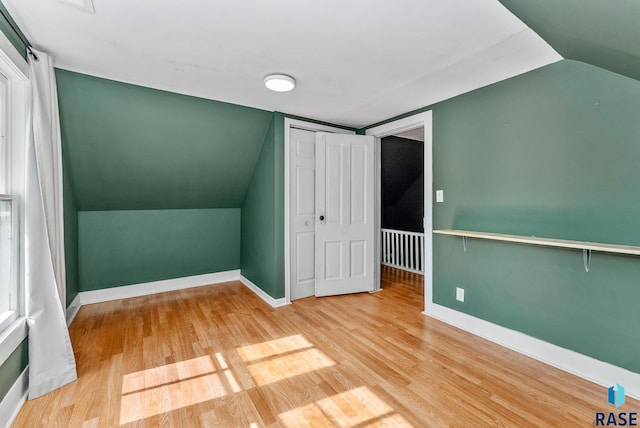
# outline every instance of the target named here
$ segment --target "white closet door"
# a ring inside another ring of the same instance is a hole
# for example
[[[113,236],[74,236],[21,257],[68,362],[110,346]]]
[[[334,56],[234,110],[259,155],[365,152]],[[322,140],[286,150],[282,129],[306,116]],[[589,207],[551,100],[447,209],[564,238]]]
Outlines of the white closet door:
[[[291,265],[291,299],[294,300],[314,295],[315,287],[315,184],[315,147],[316,141],[315,132],[297,129],[293,128],[290,134],[290,171],[291,183],[290,187],[291,195],[290,217],[292,222],[292,229],[290,247],[292,256]]]
[[[315,296],[323,296],[372,291],[374,290],[374,137],[364,136],[322,133],[316,133],[315,158],[316,169],[315,212]]]

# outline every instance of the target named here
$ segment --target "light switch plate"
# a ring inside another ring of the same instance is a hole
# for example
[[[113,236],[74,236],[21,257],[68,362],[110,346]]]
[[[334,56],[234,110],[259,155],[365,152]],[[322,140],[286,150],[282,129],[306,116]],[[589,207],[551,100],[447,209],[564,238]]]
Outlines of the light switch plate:
[[[436,190],[436,202],[438,203],[442,203],[444,200],[444,191],[442,190]]]

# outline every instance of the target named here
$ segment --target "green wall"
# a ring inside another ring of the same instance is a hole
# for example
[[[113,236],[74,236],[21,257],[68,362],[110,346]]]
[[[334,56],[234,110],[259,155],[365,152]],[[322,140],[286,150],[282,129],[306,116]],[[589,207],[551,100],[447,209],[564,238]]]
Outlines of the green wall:
[[[117,211],[81,211],[78,216],[79,230],[79,265],[80,291],[85,291],[216,272],[240,269],[240,209],[228,209],[154,210]]]
[[[28,364],[28,340],[25,338],[22,342],[12,353],[4,363],[0,367],[0,401],[4,398],[9,390],[24,370]]]
[[[26,59],[27,53],[26,49],[27,45],[21,40],[20,36],[26,40],[28,39],[24,36],[21,31],[19,36],[13,29],[14,28],[20,30],[15,22],[2,2],[0,2],[0,8],[9,20],[5,19],[4,16],[0,15],[0,29],[19,53]]]
[[[241,271],[243,275],[261,288],[272,297],[281,298],[285,296],[284,283],[284,114],[274,113],[263,141],[262,148],[254,169],[252,177],[242,206]]]
[[[65,216],[67,249],[68,303],[80,291],[230,270],[240,268],[240,211],[272,114],[267,111],[142,87],[56,69],[65,167]]]
[[[458,97],[434,106],[433,135],[434,189],[445,189],[445,203],[434,205],[434,228],[452,228],[633,245],[640,245],[640,203],[635,186],[640,180],[640,82],[585,64],[566,60]],[[434,235],[434,301],[438,303],[636,372],[640,372],[640,315],[639,258],[594,253],[590,272],[584,272],[581,251],[555,249],[471,239],[464,254],[460,238]],[[466,292],[464,304],[455,300],[455,287],[464,287]]]
[[[79,211],[134,210],[211,208],[239,208],[242,203],[272,112],[127,84],[57,69],[56,73],[60,111],[62,136],[75,189]]]
[[[640,7],[638,0],[535,0],[501,0],[499,1],[548,43],[565,58],[586,62],[636,79],[640,79]]]

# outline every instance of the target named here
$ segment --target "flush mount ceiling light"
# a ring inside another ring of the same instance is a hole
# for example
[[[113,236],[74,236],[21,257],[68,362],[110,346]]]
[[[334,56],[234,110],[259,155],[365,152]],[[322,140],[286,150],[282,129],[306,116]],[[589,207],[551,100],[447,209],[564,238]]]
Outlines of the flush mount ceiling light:
[[[296,83],[294,78],[290,76],[282,74],[272,74],[264,77],[264,83],[267,88],[273,91],[281,92],[285,92],[290,91],[294,89]]]

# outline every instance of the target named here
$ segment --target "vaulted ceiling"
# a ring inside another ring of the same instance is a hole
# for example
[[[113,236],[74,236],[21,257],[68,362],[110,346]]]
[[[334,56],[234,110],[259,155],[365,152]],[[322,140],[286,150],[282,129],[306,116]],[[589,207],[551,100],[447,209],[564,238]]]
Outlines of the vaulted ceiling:
[[[544,39],[565,58],[585,62],[635,79],[640,81],[640,1],[634,0],[500,0],[507,8]]]
[[[54,0],[3,0],[10,12],[33,45],[52,54],[60,68],[129,83],[357,127],[368,125],[522,73],[558,60],[560,56],[537,35],[496,0],[353,0],[290,0],[226,2],[197,0],[175,2],[151,0],[94,0],[95,14],[89,13]],[[291,93],[271,93],[263,87],[263,76],[275,72],[291,74],[298,80],[298,87]]]

